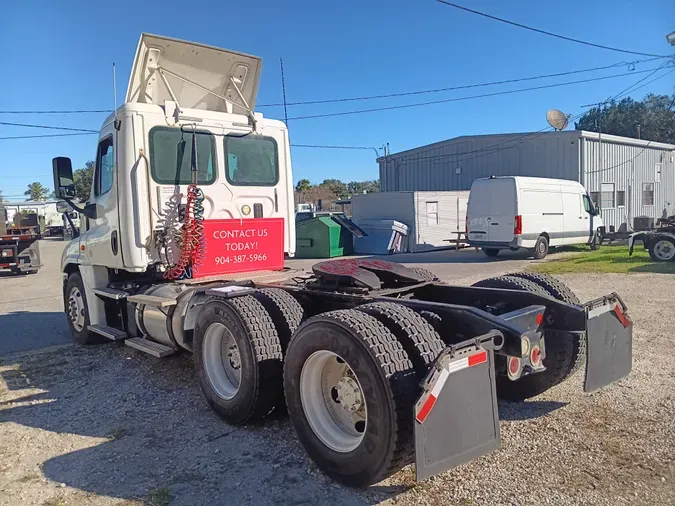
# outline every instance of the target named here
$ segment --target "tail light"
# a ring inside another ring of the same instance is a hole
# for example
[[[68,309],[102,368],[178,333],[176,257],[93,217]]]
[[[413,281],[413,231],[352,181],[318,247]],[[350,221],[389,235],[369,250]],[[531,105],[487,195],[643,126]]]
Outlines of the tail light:
[[[515,216],[515,218],[514,235],[521,235],[522,233],[522,217],[522,215]]]
[[[535,367],[539,367],[541,363],[541,351],[539,347],[540,346],[534,345],[536,346],[533,346],[530,352],[530,360],[531,364]]]
[[[521,374],[521,362],[519,358],[511,356],[508,360],[508,366],[507,371],[508,377],[512,380],[518,379]]]

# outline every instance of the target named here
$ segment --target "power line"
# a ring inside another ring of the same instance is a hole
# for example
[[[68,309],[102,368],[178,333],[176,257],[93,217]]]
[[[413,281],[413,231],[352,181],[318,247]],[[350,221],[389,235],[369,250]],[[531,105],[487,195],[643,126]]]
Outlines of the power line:
[[[386,94],[356,97],[290,102],[284,105],[291,106],[346,102],[401,97],[443,92],[499,85],[564,76],[610,69],[622,66],[628,66],[628,70],[632,72],[637,64],[649,62],[668,57],[656,57],[632,62],[618,62],[614,64],[592,68],[575,70],[544,75],[523,77],[505,80],[448,87]],[[270,104],[259,104],[258,107],[276,107],[283,106],[283,103],[274,103]]]
[[[12,136],[0,137],[0,140],[29,139],[38,138],[63,137],[74,136],[88,135],[92,135],[99,132],[81,132],[77,133],[55,134],[27,135],[29,136]]]
[[[0,125],[13,126],[36,128],[58,130],[93,133],[100,133],[95,130],[74,128],[57,126],[40,125],[30,124],[17,123],[5,122],[0,122]]]
[[[519,23],[485,13],[443,0],[435,0],[438,2],[447,6],[494,20],[531,31],[550,36],[564,40],[581,44],[602,49],[628,54],[653,57],[663,57],[663,55],[658,55],[622,49],[604,45],[589,42],[558,34]]]
[[[105,109],[107,110],[22,110],[10,110],[0,111],[0,114],[70,114],[93,113],[110,113],[115,111]]]
[[[587,79],[561,83],[557,83],[513,90],[501,91],[476,95],[465,97],[460,97],[408,104],[356,110],[292,117],[288,120],[299,120],[358,114],[410,108],[443,103],[456,102],[488,97],[512,94],[571,85],[598,81],[610,79],[649,72],[655,69],[648,69],[640,71],[634,71],[626,73]]]

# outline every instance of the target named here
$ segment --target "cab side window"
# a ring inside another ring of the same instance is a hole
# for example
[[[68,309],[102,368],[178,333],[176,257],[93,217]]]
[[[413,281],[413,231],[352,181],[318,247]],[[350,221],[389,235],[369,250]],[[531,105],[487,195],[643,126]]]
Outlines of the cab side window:
[[[593,214],[594,210],[594,207],[589,197],[585,195],[582,198],[583,202],[583,206],[585,211],[590,214]]]
[[[114,172],[114,157],[113,136],[108,136],[100,141],[97,154],[95,171],[94,194],[96,196],[104,195],[111,190],[113,184]]]

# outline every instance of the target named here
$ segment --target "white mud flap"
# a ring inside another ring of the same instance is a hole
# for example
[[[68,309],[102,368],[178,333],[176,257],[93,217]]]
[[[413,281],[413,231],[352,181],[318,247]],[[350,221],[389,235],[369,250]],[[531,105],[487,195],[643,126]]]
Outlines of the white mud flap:
[[[587,311],[587,350],[586,373],[584,387],[585,392],[591,392],[601,388],[629,375],[632,369],[632,323],[626,312],[626,307],[616,293],[611,295],[585,304]]]
[[[414,407],[416,462],[416,480],[422,480],[489,453],[499,448],[500,439],[494,364],[494,341],[504,342],[500,332],[494,331],[483,336],[448,348],[439,356],[423,383],[424,391]]]

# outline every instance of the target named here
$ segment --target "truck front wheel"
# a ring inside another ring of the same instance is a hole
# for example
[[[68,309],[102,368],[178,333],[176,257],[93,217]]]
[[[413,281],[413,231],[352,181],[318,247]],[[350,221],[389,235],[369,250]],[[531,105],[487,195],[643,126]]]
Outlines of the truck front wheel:
[[[199,382],[206,400],[218,415],[231,424],[243,424],[261,419],[283,404],[282,377],[282,353],[278,334],[270,316],[261,303],[250,294],[225,300],[214,300],[204,305],[197,318],[194,333],[194,358]]]
[[[65,303],[65,310],[68,324],[75,341],[79,344],[86,345],[104,342],[104,338],[97,334],[90,332],[88,328],[90,323],[86,296],[82,279],[79,273],[74,273],[69,276],[64,293]]]
[[[413,366],[402,346],[388,329],[374,317],[357,310],[338,310],[314,317],[301,326],[293,337],[287,351],[284,369],[284,387],[289,415],[303,446],[321,470],[333,478],[350,486],[363,487],[379,481],[396,472],[412,460],[413,409],[417,380]]]

